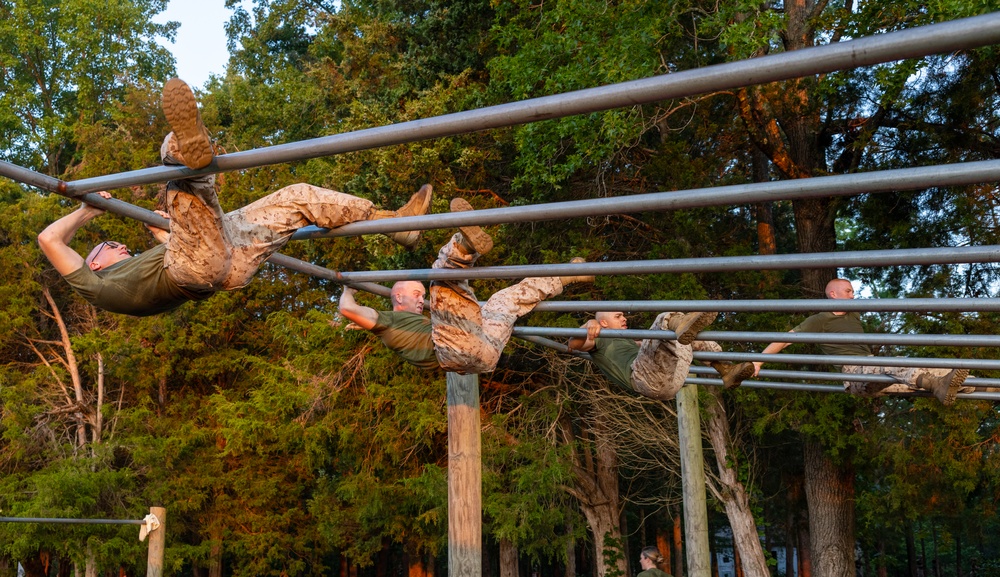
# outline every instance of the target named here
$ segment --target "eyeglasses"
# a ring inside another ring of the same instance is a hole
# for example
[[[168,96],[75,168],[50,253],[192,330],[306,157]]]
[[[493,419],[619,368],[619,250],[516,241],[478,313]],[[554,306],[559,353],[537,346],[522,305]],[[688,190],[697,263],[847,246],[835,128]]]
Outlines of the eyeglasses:
[[[122,243],[111,241],[105,241],[98,250],[93,256],[90,260],[90,262],[95,261],[100,254],[105,248],[116,249],[122,247]]]

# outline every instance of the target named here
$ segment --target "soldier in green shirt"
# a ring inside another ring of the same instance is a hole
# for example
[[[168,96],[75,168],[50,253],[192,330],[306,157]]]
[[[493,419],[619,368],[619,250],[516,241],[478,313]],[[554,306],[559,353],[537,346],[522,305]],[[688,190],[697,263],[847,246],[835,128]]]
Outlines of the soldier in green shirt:
[[[894,377],[899,384],[844,382],[845,389],[848,393],[871,397],[893,392],[904,392],[923,389],[931,392],[944,405],[951,405],[969,373],[968,369],[953,369],[944,375],[938,375],[928,369],[909,367],[894,367],[846,365],[840,367],[843,373],[886,375]],[[859,312],[822,312],[811,316],[789,332],[864,334]],[[824,343],[819,346],[825,355],[874,356],[870,346],[860,343],[838,344],[834,343]],[[825,292],[827,297],[833,299],[854,299],[855,292],[851,282],[845,279],[833,279],[826,285]],[[768,345],[762,352],[766,354],[777,354],[791,343],[776,342]],[[755,374],[759,373],[763,362],[755,362]]]
[[[716,319],[718,312],[696,312],[688,313],[670,312],[660,313],[651,327],[652,330],[673,330],[677,335],[676,340],[647,339],[639,342],[624,338],[604,338],[599,336],[602,329],[627,330],[627,319],[622,311],[602,311],[582,326],[588,330],[587,338],[577,337],[568,340],[569,349],[589,352],[594,363],[609,380],[626,390],[634,391],[648,397],[663,400],[672,400],[683,385],[692,362],[694,351],[722,352],[717,342],[696,340],[697,334]],[[753,373],[752,363],[711,362],[707,363],[719,372],[727,389],[738,386]]]
[[[240,209],[224,214],[216,196],[213,174],[167,182],[167,212],[157,212],[170,220],[169,231],[148,226],[160,246],[133,256],[124,244],[108,240],[97,245],[85,259],[68,245],[78,229],[105,211],[85,203],[78,209],[51,224],[37,236],[40,247],[54,267],[80,295],[99,308],[118,313],[145,316],[170,310],[190,300],[204,299],[219,291],[238,290],[250,282],[263,262],[286,243],[297,229],[312,224],[325,228],[334,228],[351,222],[427,213],[432,191],[426,184],[398,211],[379,210],[368,200],[302,183],[285,187]],[[164,165],[183,165],[195,170],[211,164],[215,149],[201,120],[194,94],[185,82],[175,78],[166,83],[163,94],[163,109],[173,129],[160,147]],[[418,231],[391,233],[393,240],[410,248],[417,242]],[[97,194],[108,199],[111,195],[102,191]]]
[[[410,363],[425,369],[440,367],[448,371],[464,374],[476,374],[493,371],[518,319],[529,312],[540,302],[562,293],[564,285],[574,282],[592,282],[594,277],[532,277],[497,292],[481,307],[467,281],[432,281],[431,286],[431,319],[422,315],[426,291],[422,283],[415,281],[399,281],[391,288],[392,311],[380,311],[358,304],[354,297],[356,290],[345,285],[339,303],[339,312],[354,324],[354,328],[369,330]],[[476,225],[461,228],[440,251],[433,268],[459,269],[472,267],[478,257],[492,249],[493,239]],[[453,212],[473,209],[465,199],[457,198],[450,203]]]
[[[653,546],[647,546],[642,549],[640,555],[640,566],[643,570],[636,577],[671,577],[671,575],[663,571],[658,567],[664,560],[657,547]]]

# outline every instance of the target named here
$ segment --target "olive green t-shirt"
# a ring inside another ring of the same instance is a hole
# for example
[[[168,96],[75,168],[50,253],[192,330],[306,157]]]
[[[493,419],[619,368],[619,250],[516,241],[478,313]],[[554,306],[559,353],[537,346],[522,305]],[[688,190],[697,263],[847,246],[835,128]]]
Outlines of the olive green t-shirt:
[[[852,333],[863,334],[864,330],[860,318],[860,314],[856,312],[849,312],[843,315],[836,315],[831,312],[821,312],[811,316],[794,328],[792,332],[819,333]],[[870,356],[872,352],[870,346],[859,343],[821,343],[820,347],[823,353],[829,355]]]
[[[631,382],[632,366],[639,353],[639,346],[635,341],[625,338],[602,338],[598,337],[595,341],[595,345],[590,354],[593,361],[604,375],[615,384],[629,391],[633,391],[634,387]]]
[[[153,248],[98,271],[93,271],[86,265],[64,276],[66,280],[80,296],[95,306],[111,312],[136,316],[147,316],[169,311],[190,300],[203,300],[212,295],[214,291],[193,291],[177,285],[166,273],[163,263],[166,245],[161,244]]]
[[[636,577],[671,577],[671,575],[657,568],[650,568],[639,573]]]
[[[400,355],[408,362],[422,369],[434,369],[440,367],[435,355],[431,333],[431,321],[423,315],[405,311],[379,311],[376,325],[371,329],[372,333],[379,337],[386,346]]]

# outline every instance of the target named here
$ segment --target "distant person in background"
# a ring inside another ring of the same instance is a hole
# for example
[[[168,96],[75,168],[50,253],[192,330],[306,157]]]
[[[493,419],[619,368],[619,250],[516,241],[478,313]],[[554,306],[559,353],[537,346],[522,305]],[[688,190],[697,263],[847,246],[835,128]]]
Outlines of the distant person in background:
[[[671,575],[663,571],[658,567],[664,560],[656,546],[647,546],[642,549],[640,555],[640,566],[643,570],[639,573],[637,577],[671,577]]]

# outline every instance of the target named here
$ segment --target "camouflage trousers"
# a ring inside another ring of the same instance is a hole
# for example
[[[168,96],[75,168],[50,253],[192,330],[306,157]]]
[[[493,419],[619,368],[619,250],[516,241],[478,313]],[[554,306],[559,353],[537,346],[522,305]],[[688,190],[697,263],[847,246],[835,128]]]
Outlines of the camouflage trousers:
[[[465,374],[475,374],[493,371],[518,319],[528,313],[542,300],[561,294],[564,286],[557,276],[525,279],[496,293],[481,307],[467,281],[433,281],[430,285],[432,336],[436,356],[441,367],[447,371]],[[432,268],[455,269],[471,268],[478,257],[478,253],[467,255],[458,248],[457,233],[440,251]]]
[[[638,355],[632,366],[631,382],[636,392],[645,396],[661,400],[673,399],[682,386],[688,375],[694,351],[722,352],[722,347],[713,341],[695,341],[689,345],[683,345],[674,340],[662,340],[646,339],[641,342]],[[671,318],[683,316],[681,312],[667,312],[659,314],[649,329],[654,330],[669,330],[667,326]]]
[[[852,365],[843,365],[842,372],[850,374],[889,375],[896,379],[898,383],[886,387],[882,384],[861,382],[845,381],[844,388],[846,392],[863,396],[877,396],[885,394],[907,392],[918,390],[917,379],[923,373],[938,374],[944,374],[948,370],[940,371],[932,369],[909,367],[895,367]]]
[[[310,224],[329,229],[369,218],[375,211],[370,201],[342,193],[302,183],[290,185],[232,212],[223,214],[214,185],[214,174],[167,182],[167,211],[170,216],[170,233],[163,264],[169,277],[180,286],[196,290],[233,290],[247,285],[265,260],[284,246],[296,230]],[[175,156],[176,144],[171,132],[163,142],[161,153],[164,165],[180,165]]]

